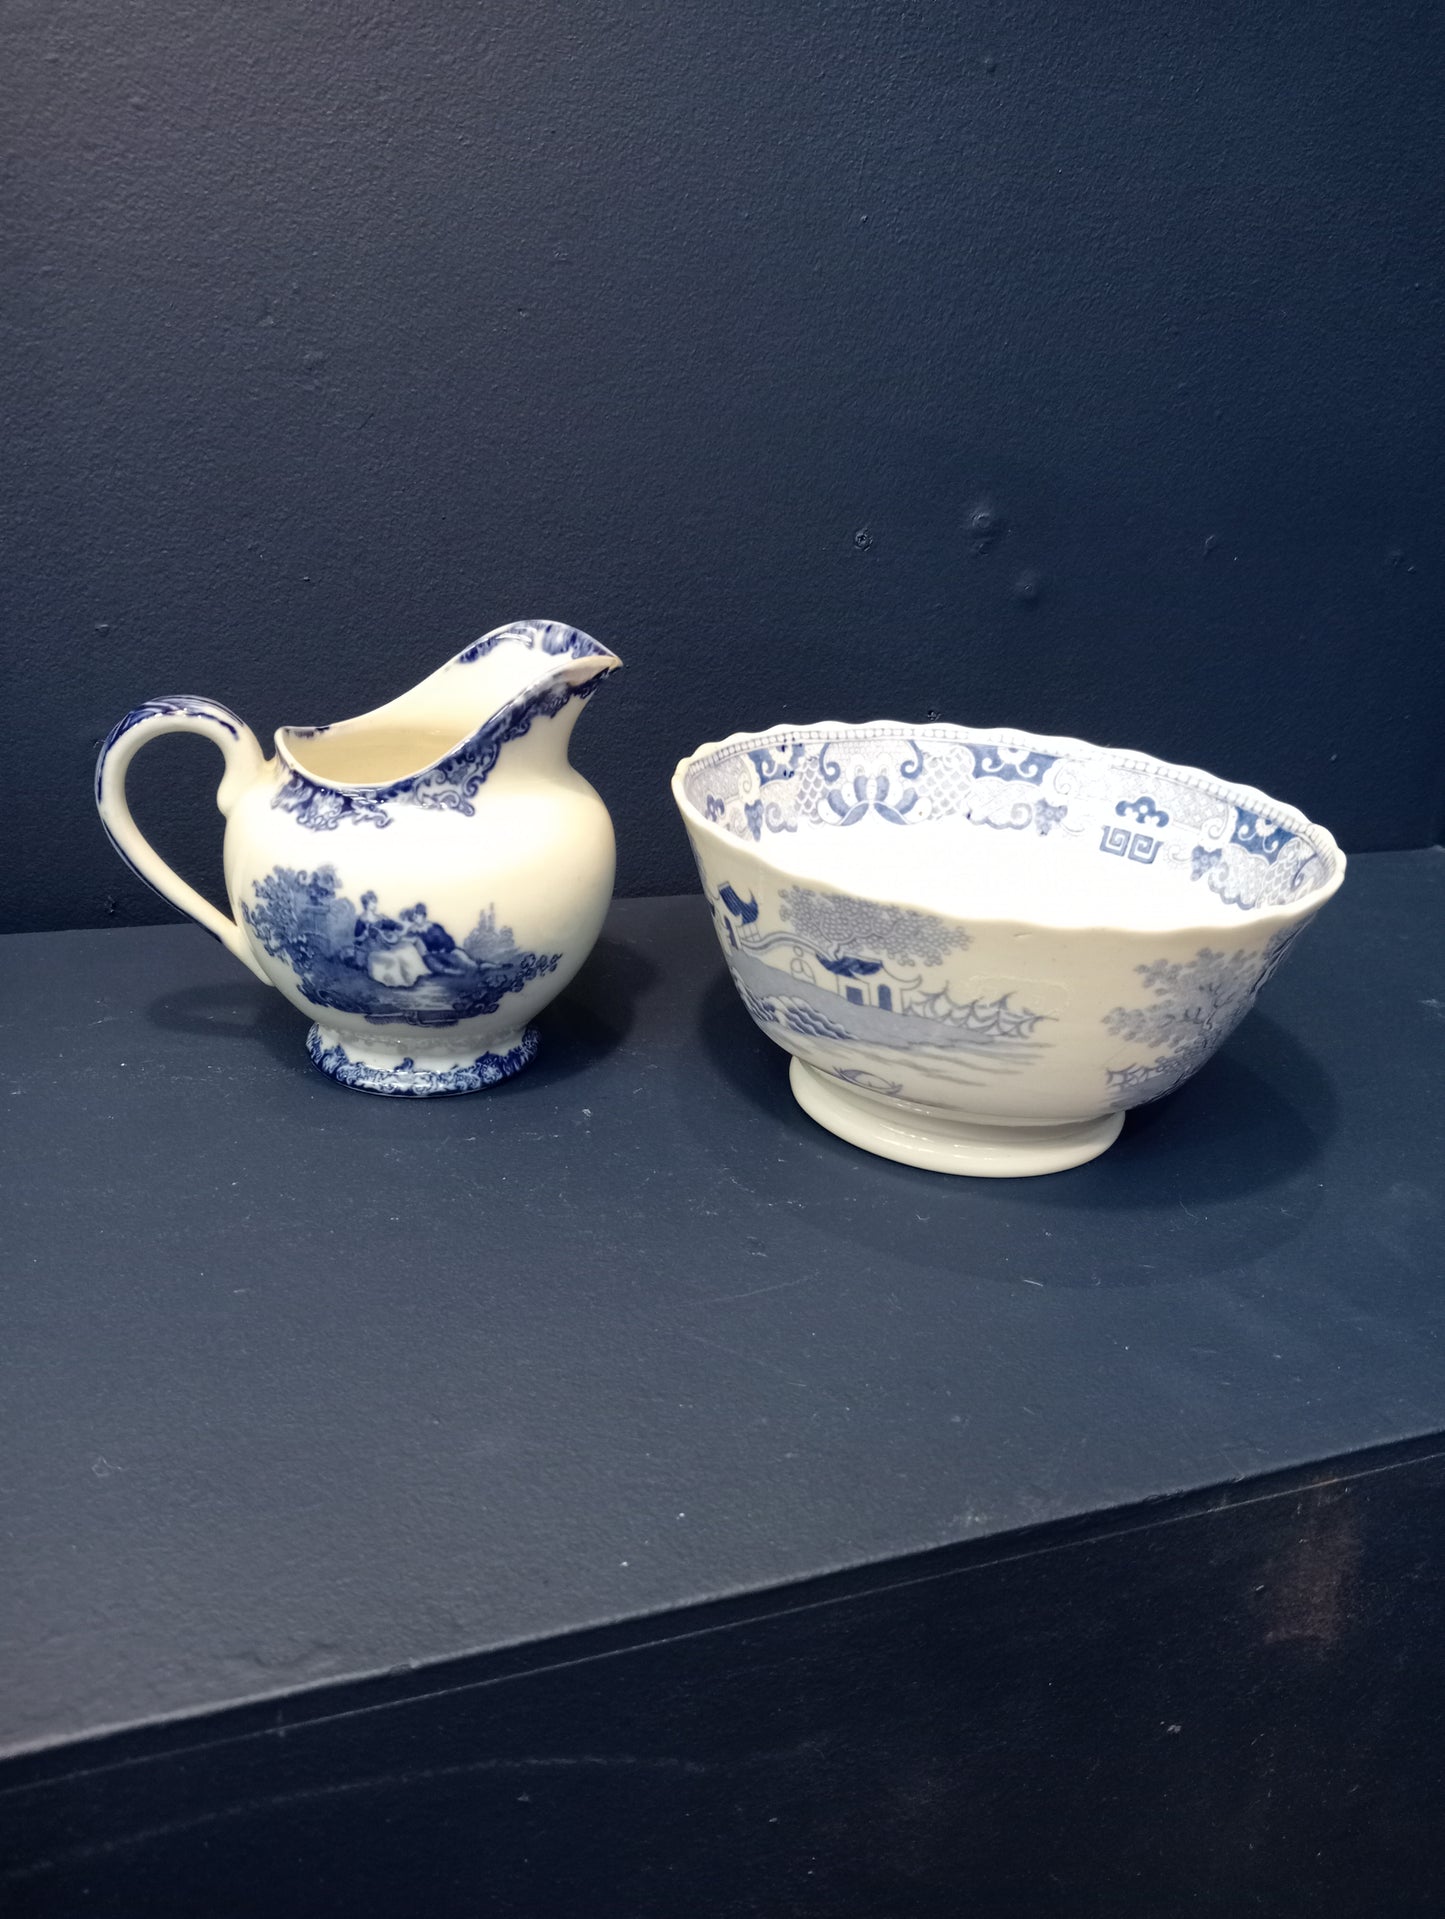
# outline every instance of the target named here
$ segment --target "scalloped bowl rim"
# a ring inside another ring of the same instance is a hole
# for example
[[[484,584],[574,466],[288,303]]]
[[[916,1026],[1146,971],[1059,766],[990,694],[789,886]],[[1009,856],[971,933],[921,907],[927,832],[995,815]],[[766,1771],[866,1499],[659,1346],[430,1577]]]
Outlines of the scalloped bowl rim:
[[[1264,814],[1301,836],[1333,864],[1329,877],[1300,900],[1245,909],[1238,924],[1286,924],[1311,917],[1341,888],[1348,860],[1331,833],[1298,810],[1247,784],[1225,780],[1200,768],[1172,762],[1133,749],[1108,747],[1070,736],[1037,734],[1019,728],[967,726],[938,720],[920,725],[882,719],[856,723],[824,720],[797,725],[784,723],[760,730],[741,729],[715,741],[704,742],[678,762],[671,780],[671,791],[690,835],[698,832],[715,844],[743,848],[749,857],[785,881],[799,878],[799,870],[774,856],[762,843],[744,843],[701,814],[686,792],[686,776],[710,755],[766,747],[778,741],[884,738],[970,742],[1100,760],[1125,771],[1155,774],[1224,802]],[[1016,915],[973,910],[941,912],[936,896],[928,897],[903,884],[886,895],[860,888],[858,896],[922,910],[975,925],[1022,925],[1072,936],[1090,933],[1128,935],[1144,930],[1103,920],[1088,922],[1054,919],[1042,911],[1023,920]],[[1150,935],[1219,937],[1220,922],[1184,916],[1150,928]]]

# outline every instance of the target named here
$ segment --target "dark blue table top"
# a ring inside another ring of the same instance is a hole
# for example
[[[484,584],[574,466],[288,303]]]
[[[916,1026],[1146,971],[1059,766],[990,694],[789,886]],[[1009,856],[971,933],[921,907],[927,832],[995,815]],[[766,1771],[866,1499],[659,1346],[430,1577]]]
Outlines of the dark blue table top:
[[[928,1174],[865,1156],[818,1129],[791,1102],[784,1057],[750,1026],[727,981],[700,900],[620,901],[593,961],[544,1022],[545,1055],[513,1083],[467,1100],[395,1104],[341,1090],[306,1064],[303,1019],[189,927],[21,936],[0,941],[6,1218],[0,1430],[0,1750],[7,1751],[578,1630],[1234,1481],[1444,1427],[1445,854],[1358,857],[1344,888],[1217,1060],[1172,1099],[1132,1116],[1119,1146],[1088,1167],[1042,1180],[989,1183]]]

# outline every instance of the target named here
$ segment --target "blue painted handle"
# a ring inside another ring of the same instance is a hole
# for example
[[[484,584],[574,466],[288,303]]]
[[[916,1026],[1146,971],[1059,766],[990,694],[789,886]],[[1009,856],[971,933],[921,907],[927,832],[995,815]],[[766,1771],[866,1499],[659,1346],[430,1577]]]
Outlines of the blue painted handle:
[[[95,789],[99,816],[113,844],[132,869],[164,898],[197,921],[264,981],[266,977],[239,927],[182,879],[156,852],[133,820],[126,797],[126,775],[131,760],[141,747],[165,732],[192,732],[213,740],[222,752],[225,765],[216,800],[223,815],[228,814],[240,794],[260,773],[266,760],[250,728],[224,706],[197,696],[181,695],[154,699],[132,710],[114,727],[101,749],[96,768]]]

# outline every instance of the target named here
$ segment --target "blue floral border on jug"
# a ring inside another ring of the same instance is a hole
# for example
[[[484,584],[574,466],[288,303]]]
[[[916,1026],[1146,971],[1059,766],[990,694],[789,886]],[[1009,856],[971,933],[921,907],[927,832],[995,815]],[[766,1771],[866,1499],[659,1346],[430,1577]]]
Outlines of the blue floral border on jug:
[[[552,681],[505,705],[452,754],[420,772],[383,785],[338,787],[316,782],[293,768],[272,799],[272,807],[291,813],[300,825],[312,831],[330,832],[343,824],[365,824],[384,829],[391,821],[390,807],[401,804],[473,815],[476,796],[494,768],[504,746],[527,733],[536,721],[556,716],[571,700],[586,701],[611,674],[610,667],[580,685]],[[472,666],[504,643],[518,643],[558,659],[606,657],[610,649],[578,629],[547,621],[517,622],[474,643],[458,655],[454,665]],[[315,737],[329,728],[295,729],[296,738]]]
[[[327,1045],[314,1025],[308,1035],[307,1048],[314,1065],[350,1088],[395,1097],[423,1098],[473,1093],[497,1084],[522,1070],[535,1057],[539,1042],[535,1028],[526,1027],[517,1045],[504,1054],[485,1053],[466,1064],[450,1068],[418,1068],[412,1058],[400,1058],[394,1066],[378,1067],[353,1059],[339,1042]]]

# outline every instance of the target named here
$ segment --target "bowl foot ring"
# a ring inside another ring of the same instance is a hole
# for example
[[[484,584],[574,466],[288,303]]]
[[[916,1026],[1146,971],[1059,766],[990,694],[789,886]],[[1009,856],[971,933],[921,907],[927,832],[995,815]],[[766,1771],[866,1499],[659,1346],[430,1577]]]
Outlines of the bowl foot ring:
[[[1110,1113],[1090,1120],[1052,1125],[1014,1125],[959,1120],[896,1103],[845,1084],[793,1057],[790,1064],[790,1083],[797,1102],[819,1125],[852,1144],[877,1155],[929,1170],[978,1177],[1026,1177],[1061,1171],[1081,1165],[1103,1153],[1117,1138],[1123,1123],[1123,1113]]]

